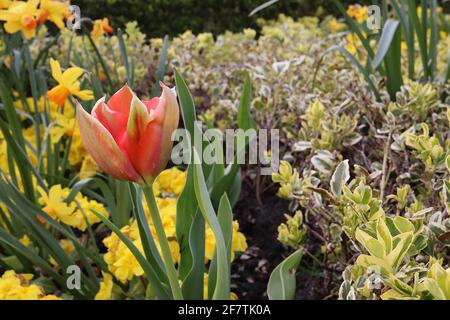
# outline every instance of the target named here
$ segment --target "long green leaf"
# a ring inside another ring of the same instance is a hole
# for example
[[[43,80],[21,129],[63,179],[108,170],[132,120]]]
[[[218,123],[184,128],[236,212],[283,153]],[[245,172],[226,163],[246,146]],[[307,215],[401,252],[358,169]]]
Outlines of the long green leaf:
[[[199,207],[204,217],[214,234],[216,241],[217,263],[217,278],[222,280],[217,283],[213,296],[213,299],[220,299],[222,300],[230,298],[230,288],[229,265],[227,257],[227,251],[223,233],[210,199],[203,172],[199,157],[197,151],[193,147],[194,161],[194,180],[195,192]]]
[[[295,252],[287,258],[279,265],[275,268],[270,277],[269,280],[267,292],[270,300],[291,300],[295,298],[296,282],[295,272],[300,262],[303,255],[303,252],[300,250]]]
[[[372,62],[372,68],[377,69],[382,62],[390,47],[393,40],[398,27],[399,27],[399,21],[389,19],[384,26],[380,41],[379,40],[377,51],[375,56]]]
[[[327,50],[330,51],[338,51],[344,55],[363,75],[369,87],[369,88],[372,92],[377,100],[378,101],[382,100],[379,92],[372,80],[369,73],[348,50],[340,46],[334,45]]]
[[[167,55],[169,43],[169,37],[170,36],[166,35],[163,40],[163,44],[159,60],[158,67],[156,73],[156,78],[151,94],[152,97],[160,96],[161,92],[161,88],[160,87],[159,82],[162,81],[166,72],[167,60]]]
[[[252,129],[256,129],[256,124],[251,115],[251,110],[250,112],[251,104],[252,91],[251,84],[251,79],[249,74],[247,73],[245,77],[245,80],[242,92],[239,106],[238,111],[237,120],[239,128],[245,130]]]
[[[230,265],[231,261],[232,249],[232,233],[233,235],[232,218],[233,218],[231,205],[226,194],[223,195],[220,201],[218,212],[218,218],[221,228],[223,232],[225,242],[228,256],[228,264]],[[215,253],[210,265],[208,279],[208,294],[210,299],[211,299],[215,290],[218,281],[222,281],[216,278],[217,272],[217,254]],[[228,276],[231,277],[231,275]]]
[[[426,43],[426,33],[421,24],[417,15],[417,6],[415,0],[407,0],[408,6],[408,13],[418,39],[419,47],[421,55],[423,70],[424,76],[427,80],[429,78],[428,57],[428,51]],[[425,11],[426,11],[426,8],[421,8]]]

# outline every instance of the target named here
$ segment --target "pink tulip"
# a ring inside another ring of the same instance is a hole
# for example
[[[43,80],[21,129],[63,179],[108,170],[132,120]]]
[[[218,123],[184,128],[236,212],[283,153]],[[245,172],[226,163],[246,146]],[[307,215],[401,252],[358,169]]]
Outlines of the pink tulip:
[[[152,99],[148,101],[141,101],[127,85],[114,94],[106,104],[104,98],[100,99],[93,108],[91,114],[87,113],[77,102],[77,118],[82,141],[86,149],[95,160],[103,171],[118,179],[143,183],[150,183],[165,168],[170,157],[173,144],[171,137],[174,130],[178,127],[179,117],[179,108],[175,93],[161,82],[160,84],[163,90],[161,97]]]

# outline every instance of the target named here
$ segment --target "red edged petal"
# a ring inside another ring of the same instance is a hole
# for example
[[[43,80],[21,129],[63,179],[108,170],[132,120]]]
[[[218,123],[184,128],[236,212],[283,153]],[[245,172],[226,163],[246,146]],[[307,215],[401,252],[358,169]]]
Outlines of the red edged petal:
[[[159,97],[155,97],[148,101],[143,101],[144,105],[146,106],[148,111],[156,109],[159,103],[160,98]]]
[[[76,105],[77,113],[77,119],[80,132],[81,138],[86,149],[99,166],[103,171],[118,179],[123,180],[139,182],[142,179],[134,168],[125,152],[119,148],[119,147],[108,130],[94,117],[85,111],[81,105],[77,101]]]
[[[121,89],[114,94],[108,102],[108,106],[113,110],[124,114],[128,116],[131,104],[132,99],[134,94],[132,90],[129,88],[128,84],[125,84]]]
[[[162,143],[161,138],[163,134],[163,129],[158,124],[151,122],[143,133],[138,143],[129,145],[129,154],[134,167],[146,180],[150,180],[156,177],[165,166],[167,162],[161,168],[161,162],[160,160]]]
[[[106,98],[101,98],[103,99],[98,100],[91,112],[92,116],[98,120],[111,134],[116,142],[120,145],[123,140],[126,133],[127,127],[127,121],[128,116],[116,111],[110,109],[108,105],[104,102]]]

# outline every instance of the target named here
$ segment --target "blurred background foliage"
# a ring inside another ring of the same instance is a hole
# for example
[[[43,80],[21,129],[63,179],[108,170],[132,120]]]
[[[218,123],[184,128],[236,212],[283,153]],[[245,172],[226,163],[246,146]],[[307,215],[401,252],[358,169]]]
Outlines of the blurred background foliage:
[[[322,16],[332,13],[337,13],[337,9],[330,0],[282,0],[251,17],[247,16],[256,7],[266,0],[147,0],[76,0],[72,3],[78,5],[81,9],[82,16],[94,19],[108,17],[115,27],[121,27],[128,21],[138,21],[141,30],[151,37],[159,37],[164,34],[176,35],[190,29],[194,34],[202,32],[211,32],[216,35],[228,30],[237,32],[246,27],[258,29],[257,22],[258,18],[275,19],[282,13],[295,18],[308,15]],[[358,3],[362,5],[371,3],[371,1],[363,0],[345,0],[341,2],[347,4]]]

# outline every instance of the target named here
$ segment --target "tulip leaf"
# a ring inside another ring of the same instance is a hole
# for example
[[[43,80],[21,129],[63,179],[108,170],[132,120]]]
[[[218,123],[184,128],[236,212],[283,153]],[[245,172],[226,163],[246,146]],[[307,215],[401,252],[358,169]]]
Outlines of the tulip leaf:
[[[269,0],[258,6],[250,12],[249,17],[250,17],[261,11],[270,6],[274,4],[280,0]]]
[[[349,52],[348,50],[343,47],[337,45],[333,45],[328,49],[326,53],[333,51],[338,51],[358,69],[358,71],[362,73],[366,82],[367,82],[369,88],[375,97],[377,101],[381,101],[381,97],[379,92],[370,76],[370,73],[368,69],[364,68],[354,55]]]
[[[257,128],[256,124],[251,115],[251,111],[250,111],[252,99],[252,95],[251,80],[250,75],[247,73],[245,77],[245,80],[242,92],[239,106],[238,111],[237,120],[239,128],[244,130],[253,129]]]
[[[230,266],[231,260],[231,256],[232,234],[233,230],[232,223],[233,216],[232,215],[232,208],[225,192],[221,198],[218,210],[218,219],[223,232],[225,242],[228,256],[228,263]],[[217,282],[216,274],[217,266],[217,254],[215,253],[210,265],[208,280],[208,293],[209,299],[211,299]]]
[[[226,246],[222,229],[211,202],[199,156],[195,148],[193,148],[194,162],[194,184],[197,201],[200,209],[206,221],[212,230],[216,240],[217,266],[217,279],[222,279],[217,284],[213,294],[213,299],[225,300],[230,298],[230,282],[228,256]]]
[[[382,62],[390,47],[393,40],[398,27],[399,27],[399,21],[389,19],[384,26],[380,41],[379,40],[377,51],[375,56],[372,62],[372,68],[377,69]]]
[[[189,248],[189,250],[182,250],[179,269],[183,267],[182,262],[184,251],[188,251],[189,255],[184,256],[190,258],[189,265],[190,269],[185,277],[182,287],[183,295],[184,298],[189,300],[203,300],[204,296],[203,292],[204,288],[204,279],[205,267],[204,263],[205,251],[205,220],[200,210],[197,210],[195,215],[190,225],[188,246],[182,248]],[[188,265],[185,261],[183,265]]]
[[[193,183],[193,169],[192,165],[189,165],[186,174],[186,183],[177,201],[176,233],[177,239],[181,248],[189,248],[189,234],[192,223],[193,220],[198,208]],[[190,250],[181,250],[181,254],[179,266],[179,272],[180,278],[182,281],[186,277],[190,270],[192,265],[192,256]]]
[[[194,102],[191,94],[184,80],[179,72],[175,69],[175,79],[176,87],[178,98],[180,102],[181,112],[183,120],[185,127],[188,131],[191,137],[194,137],[194,123],[196,120],[196,112]]]
[[[151,92],[151,97],[155,97],[160,96],[161,92],[161,88],[160,87],[159,82],[162,81],[166,72],[167,62],[167,57],[169,42],[169,37],[167,34],[164,38],[160,56],[158,66],[156,73],[156,80]]]
[[[276,267],[273,271],[269,279],[267,293],[270,300],[291,300],[295,298],[296,282],[296,278],[295,274],[299,264],[303,255],[303,251],[299,250],[292,254]]]

